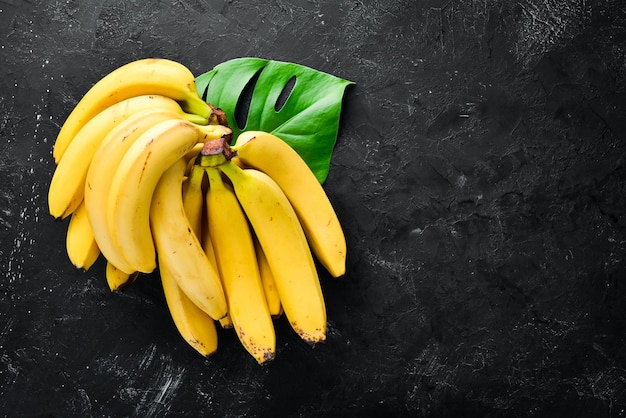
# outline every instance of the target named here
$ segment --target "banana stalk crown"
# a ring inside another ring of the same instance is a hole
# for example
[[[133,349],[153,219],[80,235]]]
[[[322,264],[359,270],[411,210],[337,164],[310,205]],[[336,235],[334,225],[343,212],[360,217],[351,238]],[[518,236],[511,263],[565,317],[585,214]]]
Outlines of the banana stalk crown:
[[[216,139],[207,141],[204,145],[198,157],[198,164],[203,167],[215,167],[225,163],[233,158],[237,154],[229,146],[227,137],[223,137]]]

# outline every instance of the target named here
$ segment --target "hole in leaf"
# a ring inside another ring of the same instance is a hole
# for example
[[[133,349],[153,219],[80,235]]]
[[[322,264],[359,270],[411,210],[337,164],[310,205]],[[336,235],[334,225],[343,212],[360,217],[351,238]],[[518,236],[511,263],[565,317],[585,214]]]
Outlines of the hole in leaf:
[[[296,82],[296,77],[294,74],[288,81],[285,85],[283,89],[277,99],[275,106],[275,112],[279,112],[285,104],[292,92]]]
[[[254,74],[254,75],[248,82],[242,91],[240,95],[234,110],[234,118],[237,125],[242,131],[246,126],[253,93],[257,82],[260,75],[263,69],[261,69]]]
[[[209,86],[209,84],[207,84],[206,88],[204,90],[201,95],[202,99],[206,102],[207,101]]]

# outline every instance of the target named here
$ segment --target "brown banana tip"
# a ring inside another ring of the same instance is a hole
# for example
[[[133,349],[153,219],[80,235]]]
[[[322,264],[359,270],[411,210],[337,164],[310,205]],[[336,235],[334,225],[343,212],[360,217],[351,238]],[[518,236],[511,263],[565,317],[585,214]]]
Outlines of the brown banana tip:
[[[222,153],[224,148],[224,141],[223,137],[205,142],[200,154],[204,156],[217,155]]]
[[[230,147],[229,142],[229,138],[233,135],[225,135],[217,139],[207,141],[204,145],[198,157],[205,156],[212,156],[222,154],[229,160],[233,158],[236,154]]]
[[[267,351],[263,354],[263,358],[261,364],[263,365],[267,364],[275,359],[275,353],[271,351]]]
[[[210,103],[208,103],[208,104],[211,109],[211,113],[209,116],[209,123],[212,124],[216,124],[225,126],[229,126],[228,125],[226,114],[222,109],[217,107]]]
[[[323,335],[322,336],[318,336],[314,337],[311,336],[303,337],[303,339],[310,347],[314,349],[318,344],[322,344],[326,343],[326,337],[327,336]]]
[[[130,285],[130,283],[120,284],[117,288],[113,289],[111,289],[112,293],[119,295],[121,295],[126,290],[127,290]]]

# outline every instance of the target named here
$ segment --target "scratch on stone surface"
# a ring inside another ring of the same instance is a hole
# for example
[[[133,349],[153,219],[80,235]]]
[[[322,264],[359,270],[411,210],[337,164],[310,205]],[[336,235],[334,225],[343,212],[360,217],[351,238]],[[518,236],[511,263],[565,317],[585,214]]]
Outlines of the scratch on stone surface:
[[[163,368],[151,379],[150,386],[155,389],[148,389],[144,394],[135,411],[135,416],[148,417],[156,416],[159,411],[167,412],[170,402],[175,396],[183,381],[185,376],[185,368],[172,366],[172,358],[164,358],[162,355],[163,364]]]
[[[602,400],[606,400],[623,399],[626,394],[626,370],[616,367],[610,367],[596,373],[583,377],[577,377],[571,380],[571,384],[578,395],[583,398],[592,398]]]
[[[437,344],[431,344],[423,349],[417,356],[407,367],[409,380],[412,385],[412,389],[408,392],[406,401],[407,407],[411,407],[420,402],[419,395],[422,390],[424,385],[434,386],[434,392],[430,395],[434,398],[442,396],[446,392],[450,390],[456,390],[455,380],[458,372],[458,365],[452,366],[448,364],[446,356],[441,353],[441,347]]]
[[[429,12],[433,11],[436,15],[436,19],[438,22],[440,33],[440,47],[441,51],[445,51],[446,39],[446,31],[445,27],[443,14],[444,14],[446,8],[450,5],[451,1],[448,1],[440,7],[430,7]]]
[[[156,351],[156,344],[151,344],[150,349],[146,351],[143,357],[139,363],[139,369],[144,370],[148,368],[152,362],[154,358]]]
[[[489,366],[493,364],[497,356],[497,352],[493,349],[486,345],[480,344],[476,344],[471,347],[469,354],[465,357],[463,359],[461,364],[472,369],[472,372],[477,372],[484,369]]]
[[[590,386],[593,396],[598,399],[617,399],[623,396],[626,392],[626,370],[620,368],[612,367],[608,369],[600,372],[590,377]]]
[[[9,374],[5,376],[5,381],[7,384],[15,381],[20,374],[20,369],[14,365],[12,359],[8,355],[4,354],[0,356],[0,363],[5,365],[6,369]],[[7,386],[2,385],[3,388]],[[3,374],[5,373],[0,373]]]
[[[92,412],[92,403],[86,390],[82,389],[78,389],[78,393],[79,397],[78,402],[79,405],[75,405],[78,407],[78,410],[81,414],[88,415],[91,410]]]
[[[0,391],[0,400],[5,392],[5,390],[15,383],[18,377],[21,373],[21,369],[19,365],[15,364],[13,359],[9,356],[8,352],[0,353],[0,366],[4,366],[0,368]],[[12,332],[15,321],[15,317],[11,316],[3,319],[4,325],[0,331],[0,350],[5,351],[4,342],[7,338],[10,332]]]
[[[583,30],[587,22],[586,16],[587,12],[585,2],[563,2],[559,0],[543,0],[541,5],[529,1],[519,2],[522,12],[516,45],[516,54],[521,61],[526,62],[552,49],[564,39],[573,37]]]
[[[156,344],[151,344],[140,354],[128,358],[112,354],[99,360],[96,369],[98,373],[120,379],[126,383],[118,389],[118,397],[125,402],[134,405],[133,417],[145,417],[166,416],[176,395],[181,387],[186,376],[186,371],[185,367],[177,365],[171,357],[165,354],[157,354],[158,348]],[[128,368],[126,364],[134,364],[134,368]]]
[[[379,253],[373,253],[368,249],[366,249],[368,258],[372,264],[376,265],[388,271],[393,273],[393,275],[400,277],[405,276],[408,271],[411,271],[411,265],[404,260],[389,260],[384,257]]]
[[[12,329],[13,323],[15,322],[15,318],[13,317],[9,317],[4,319],[4,325],[0,331],[0,335],[1,339],[5,339],[4,338]],[[0,348],[2,347],[0,344]]]

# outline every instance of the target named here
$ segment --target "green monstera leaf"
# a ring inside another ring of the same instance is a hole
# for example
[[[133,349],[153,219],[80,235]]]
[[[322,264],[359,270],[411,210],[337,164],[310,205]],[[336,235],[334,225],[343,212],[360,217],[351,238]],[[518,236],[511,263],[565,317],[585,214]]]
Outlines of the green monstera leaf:
[[[342,102],[345,90],[352,82],[298,64],[247,57],[230,60],[220,64],[195,79],[198,93],[207,101],[225,112],[234,136],[233,143],[242,131],[259,130],[272,133],[292,146],[306,162],[322,184],[328,175],[331,157],[337,138]]]

